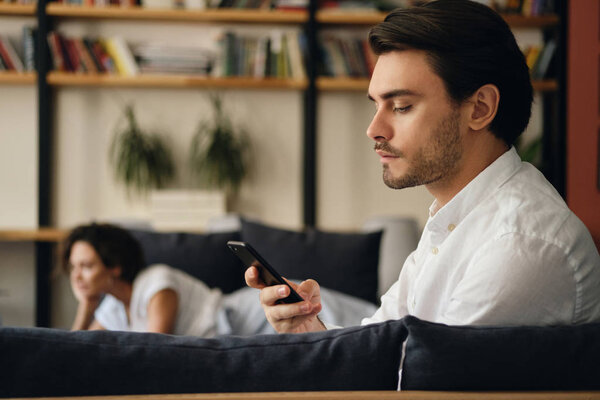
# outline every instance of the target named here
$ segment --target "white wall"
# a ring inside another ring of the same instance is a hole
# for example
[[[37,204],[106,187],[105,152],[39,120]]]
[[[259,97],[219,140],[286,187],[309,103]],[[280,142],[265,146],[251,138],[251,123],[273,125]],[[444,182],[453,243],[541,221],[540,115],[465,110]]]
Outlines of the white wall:
[[[210,114],[206,89],[57,88],[54,98],[55,118],[55,152],[54,223],[60,227],[68,227],[95,219],[149,218],[149,209],[147,200],[128,196],[123,187],[115,183],[107,159],[108,147],[125,102],[134,101],[140,126],[167,134],[177,155],[177,164],[182,170],[190,139],[199,121]],[[381,166],[365,133],[373,113],[373,105],[366,99],[365,92],[330,92],[320,94],[318,100],[318,225],[325,229],[357,229],[369,216],[385,214],[412,216],[423,226],[427,217],[427,208],[433,199],[424,188],[389,190],[381,181]],[[237,211],[278,226],[296,228],[302,226],[302,93],[294,90],[224,90],[225,105],[234,122],[245,127],[250,134],[254,149],[252,174],[242,187]],[[36,168],[37,158],[35,88],[2,86],[0,100],[0,203],[0,222],[1,226],[34,227],[36,222]],[[34,274],[33,245],[2,243],[0,247],[0,288],[9,287],[9,296],[0,294],[0,311],[6,324],[33,324],[33,290]],[[67,34],[122,35],[129,41],[157,40],[196,43],[207,41],[218,30],[216,26],[186,23],[85,21],[79,20],[59,24],[58,28]],[[53,326],[67,328],[76,308],[67,280],[63,277],[53,280]],[[539,116],[536,116],[532,130],[539,131]]]

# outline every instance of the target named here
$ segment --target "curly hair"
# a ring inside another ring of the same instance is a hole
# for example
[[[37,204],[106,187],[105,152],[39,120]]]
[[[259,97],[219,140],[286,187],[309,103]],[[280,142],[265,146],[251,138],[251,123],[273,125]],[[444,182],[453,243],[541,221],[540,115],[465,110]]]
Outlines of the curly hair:
[[[105,266],[110,269],[119,266],[121,267],[122,271],[121,279],[127,282],[132,283],[139,271],[145,267],[145,260],[141,246],[137,240],[126,230],[114,225],[93,223],[88,225],[82,225],[77,227],[72,230],[64,242],[63,267],[67,273],[70,269],[70,265],[69,261],[73,245],[80,240],[90,244],[95,250]]]

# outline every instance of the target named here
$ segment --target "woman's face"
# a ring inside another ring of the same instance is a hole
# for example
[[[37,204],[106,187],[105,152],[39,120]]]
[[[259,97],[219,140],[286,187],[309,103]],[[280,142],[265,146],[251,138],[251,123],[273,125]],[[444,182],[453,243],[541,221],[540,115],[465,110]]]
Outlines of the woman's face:
[[[108,269],[104,264],[92,245],[84,241],[77,241],[72,246],[69,260],[70,266],[70,278],[73,289],[86,297],[94,297],[110,291],[114,283],[116,269]]]

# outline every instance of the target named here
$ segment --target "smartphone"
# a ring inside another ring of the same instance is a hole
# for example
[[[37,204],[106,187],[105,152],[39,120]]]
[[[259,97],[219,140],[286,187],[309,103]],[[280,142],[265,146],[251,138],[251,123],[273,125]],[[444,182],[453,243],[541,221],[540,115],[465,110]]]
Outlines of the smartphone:
[[[281,276],[271,265],[267,263],[251,245],[245,242],[235,241],[228,241],[227,245],[232,252],[240,259],[246,268],[253,266],[258,269],[260,278],[268,286],[272,286],[281,284],[286,285],[290,288],[290,292],[289,296],[278,301],[278,303],[294,303],[303,301],[303,299]]]

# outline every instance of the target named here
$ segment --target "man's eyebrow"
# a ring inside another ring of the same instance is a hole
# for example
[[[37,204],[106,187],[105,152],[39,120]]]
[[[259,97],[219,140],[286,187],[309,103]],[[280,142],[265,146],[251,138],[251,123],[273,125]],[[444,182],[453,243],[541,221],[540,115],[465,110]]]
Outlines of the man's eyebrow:
[[[418,92],[408,89],[395,89],[397,90],[393,90],[386,92],[380,96],[383,100],[386,100],[392,98],[406,96],[422,96],[422,94]],[[372,101],[376,101],[375,100],[370,94],[367,94],[367,98]]]

